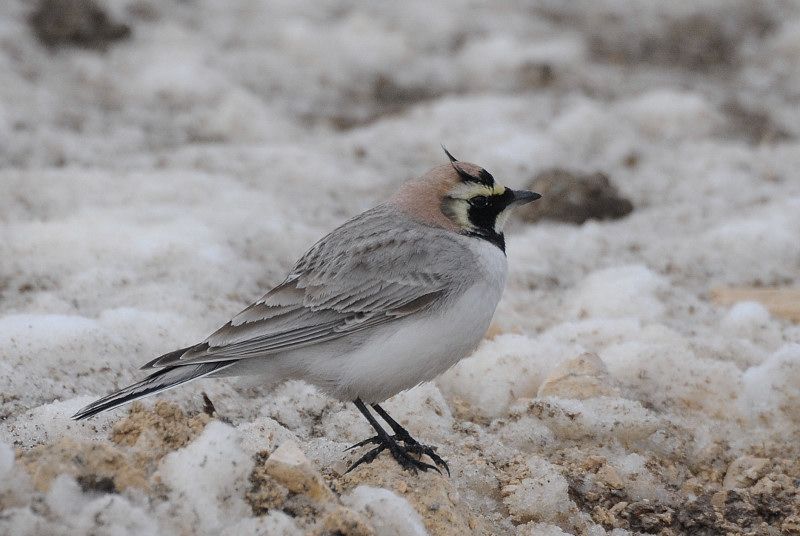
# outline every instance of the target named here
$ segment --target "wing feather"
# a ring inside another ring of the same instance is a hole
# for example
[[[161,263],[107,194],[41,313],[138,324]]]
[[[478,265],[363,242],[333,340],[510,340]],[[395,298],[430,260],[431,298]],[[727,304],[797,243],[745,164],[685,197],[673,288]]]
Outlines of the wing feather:
[[[296,264],[287,279],[244,310],[200,344],[180,352],[168,353],[147,365],[157,367],[224,361],[266,356],[336,339],[417,313],[433,306],[461,283],[453,277],[453,267],[464,262],[464,246],[453,239],[441,241],[442,245],[434,251],[423,242],[430,240],[430,229],[411,222],[399,221],[395,214],[388,218],[385,207],[379,206],[342,226],[313,246]]]

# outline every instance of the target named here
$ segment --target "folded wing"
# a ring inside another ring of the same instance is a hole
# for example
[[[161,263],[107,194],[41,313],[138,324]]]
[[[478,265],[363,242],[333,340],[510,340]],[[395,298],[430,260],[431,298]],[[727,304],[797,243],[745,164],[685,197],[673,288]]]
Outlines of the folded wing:
[[[396,219],[380,215],[380,206],[355,220],[351,220],[319,242],[299,260],[286,280],[240,313],[199,345],[166,354],[147,364],[145,368],[219,362],[261,357],[341,338],[362,330],[397,320],[432,307],[459,283],[452,280],[452,263],[463,256],[456,241],[447,241],[434,253],[425,242],[429,238],[424,227],[399,225]]]

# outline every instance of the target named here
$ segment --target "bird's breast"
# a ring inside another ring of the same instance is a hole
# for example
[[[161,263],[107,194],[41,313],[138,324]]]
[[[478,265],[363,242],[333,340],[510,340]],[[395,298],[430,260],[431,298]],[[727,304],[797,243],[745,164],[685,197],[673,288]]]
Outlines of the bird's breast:
[[[488,328],[503,291],[506,277],[506,257],[499,248],[485,241],[470,238],[468,245],[475,259],[465,259],[464,273],[466,284],[437,307],[378,329],[357,350],[330,362],[331,372],[335,377],[328,390],[341,399],[361,398],[366,402],[379,402],[401,391],[434,378],[471,353],[478,345]]]

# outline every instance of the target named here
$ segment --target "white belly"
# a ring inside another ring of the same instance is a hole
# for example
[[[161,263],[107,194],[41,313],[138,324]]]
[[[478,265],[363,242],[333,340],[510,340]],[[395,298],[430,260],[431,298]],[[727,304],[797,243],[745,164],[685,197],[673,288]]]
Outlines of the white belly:
[[[399,392],[436,377],[474,350],[487,330],[504,288],[506,276],[506,257],[498,247],[481,240],[469,239],[478,259],[482,273],[475,284],[468,289],[445,310],[383,326],[368,341],[355,351],[339,356],[317,356],[313,363],[307,363],[304,379],[316,384],[332,395],[343,400],[352,400],[359,397],[366,403],[380,402]]]

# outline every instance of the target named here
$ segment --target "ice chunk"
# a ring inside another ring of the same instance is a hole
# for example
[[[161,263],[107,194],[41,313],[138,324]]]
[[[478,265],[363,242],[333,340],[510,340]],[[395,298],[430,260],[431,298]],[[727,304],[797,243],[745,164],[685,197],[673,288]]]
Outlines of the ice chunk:
[[[520,483],[506,486],[502,491],[505,496],[503,501],[516,521],[523,523],[534,521],[554,522],[564,518],[566,513],[574,506],[568,495],[568,483],[564,477],[553,464],[541,458],[533,456],[525,460],[531,475],[523,479]]]
[[[357,487],[348,494],[342,497],[343,504],[347,505],[364,514],[373,524],[378,534],[390,536],[427,536],[428,532],[420,516],[409,504],[406,500],[389,490],[363,485]]]
[[[273,510],[262,516],[256,517],[247,517],[231,525],[224,527],[219,534],[222,536],[237,536],[245,534],[253,536],[300,536],[305,533],[296,523],[291,516],[279,510]]]
[[[1,441],[0,442],[0,480],[7,478],[14,466],[15,458],[14,450],[7,444]]]
[[[206,427],[200,436],[187,446],[164,457],[159,466],[160,479],[171,489],[170,494],[176,502],[175,507],[193,526],[207,530],[213,528],[220,529],[234,520],[248,515],[249,509],[243,499],[247,478],[252,466],[252,460],[241,449],[237,432],[231,426],[213,420]]]
[[[460,399],[470,404],[475,412],[483,416],[492,417],[501,415],[516,398],[534,396],[539,385],[546,375],[546,369],[540,364],[558,362],[566,350],[561,345],[540,343],[530,337],[511,334],[505,334],[484,342],[472,356],[462,361],[436,381],[442,392],[449,400]]]
[[[568,307],[572,315],[582,317],[601,317],[610,318],[631,316],[646,320],[656,320],[664,311],[664,304],[658,295],[668,288],[666,280],[646,267],[639,265],[628,265],[600,270],[591,274],[574,290]]]

